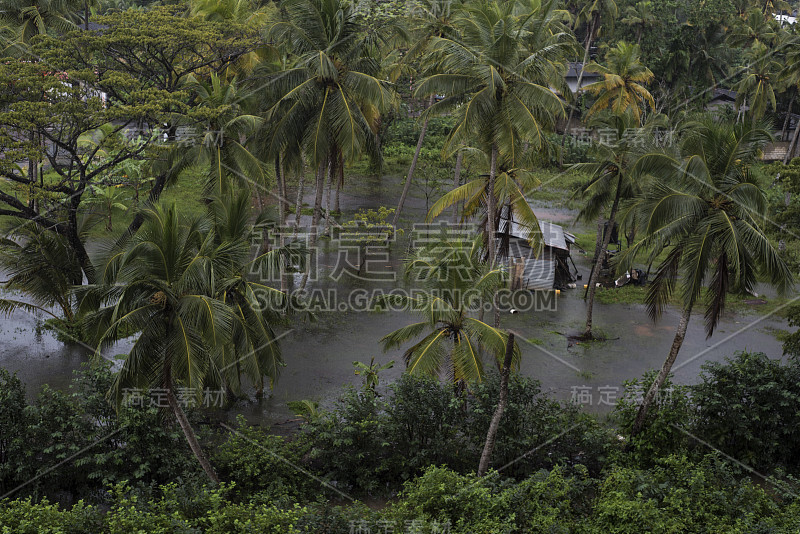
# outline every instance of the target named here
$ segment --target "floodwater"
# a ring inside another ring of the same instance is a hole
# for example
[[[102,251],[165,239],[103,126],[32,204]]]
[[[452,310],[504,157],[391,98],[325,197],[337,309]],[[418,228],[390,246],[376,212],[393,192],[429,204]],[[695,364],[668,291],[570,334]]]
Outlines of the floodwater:
[[[679,313],[671,309],[654,325],[647,316],[643,305],[595,304],[594,323],[607,337],[608,341],[570,345],[566,336],[580,332],[586,312],[582,289],[562,291],[556,298],[554,310],[511,314],[504,310],[500,326],[511,329],[532,343],[523,343],[522,373],[540,380],[543,389],[559,400],[578,399],[588,412],[607,413],[614,398],[621,395],[623,382],[640,376],[648,369],[660,367],[670,347]],[[251,422],[277,426],[276,430],[291,428],[293,416],[285,403],[292,400],[311,399],[328,405],[345,384],[358,384],[362,378],[354,375],[353,361],[368,363],[373,356],[379,365],[395,359],[395,367],[380,374],[388,382],[403,372],[401,349],[384,354],[378,342],[383,335],[418,319],[410,314],[397,312],[322,312],[312,322],[303,316],[295,316],[280,342],[286,365],[272,392],[259,400],[241,401],[219,415],[232,418],[241,413]],[[27,384],[30,397],[45,383],[62,390],[68,386],[74,370],[88,359],[89,347],[62,344],[37,327],[41,319],[22,311],[0,320],[0,365],[16,373]],[[676,383],[697,383],[703,362],[720,361],[739,350],[759,350],[776,359],[782,354],[781,345],[772,332],[788,328],[781,318],[763,318],[756,310],[751,315],[725,315],[713,337],[705,339],[702,313],[693,317],[674,369]],[[397,180],[366,179],[342,194],[341,205],[347,215],[362,207],[392,206],[400,194]],[[356,288],[391,289],[395,283],[366,284],[344,278],[338,282],[312,283],[309,288],[340,288],[340,294]],[[412,189],[400,224],[424,218],[424,197]],[[536,208],[539,217],[576,230],[571,224],[575,214],[562,209]],[[387,269],[399,272],[404,247],[398,243],[386,263]],[[572,254],[585,283],[589,276],[588,259],[578,252]],[[320,264],[330,266],[336,262],[332,254],[323,254]],[[125,351],[125,344],[112,349],[106,356]],[[309,193],[305,202],[314,202]]]

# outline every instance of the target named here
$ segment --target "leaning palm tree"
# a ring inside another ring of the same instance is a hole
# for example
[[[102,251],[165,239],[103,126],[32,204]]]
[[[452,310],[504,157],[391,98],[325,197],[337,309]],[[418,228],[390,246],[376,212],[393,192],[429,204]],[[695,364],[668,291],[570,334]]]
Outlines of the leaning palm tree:
[[[615,114],[622,114],[628,110],[632,111],[636,119],[640,119],[642,112],[646,110],[648,104],[652,110],[656,107],[653,98],[645,86],[654,76],[652,72],[640,62],[640,49],[638,45],[620,41],[617,45],[609,50],[606,57],[606,65],[593,63],[586,67],[587,72],[599,73],[603,79],[586,86],[584,90],[595,95],[597,99],[586,115],[590,116],[601,110],[610,108]]]
[[[456,37],[458,29],[455,25],[461,4],[460,0],[422,0],[414,5],[411,14],[411,24],[416,28],[414,43],[405,55],[403,61],[407,63],[418,60],[426,53],[430,51],[433,39],[447,36]],[[397,225],[410,189],[425,137],[429,120],[429,114],[423,114],[421,118],[421,128],[414,154],[410,165],[399,201],[392,220],[392,227]],[[437,62],[435,57],[422,57],[421,64],[431,73],[435,73]],[[436,96],[432,93],[428,95],[417,95],[428,98],[427,107],[431,108]]]
[[[472,241],[449,240],[445,237],[434,244],[414,251],[406,261],[405,272],[407,279],[423,284],[425,290],[414,295],[388,295],[377,304],[390,304],[393,308],[402,307],[422,316],[422,320],[397,330],[383,337],[381,341],[385,351],[416,341],[403,355],[409,373],[436,376],[446,375],[454,381],[480,381],[485,375],[482,353],[487,354],[501,368],[508,334],[471,316],[471,312],[483,301],[489,298],[503,282],[504,274],[500,269],[488,267],[481,259],[482,240],[478,238]],[[519,348],[515,347],[513,364],[519,366]]]
[[[479,0],[465,5],[457,22],[460,38],[444,37],[433,39],[431,47],[439,62],[438,73],[427,77],[416,89],[417,94],[445,94],[445,98],[430,107],[429,113],[453,113],[456,122],[443,147],[446,155],[464,145],[479,147],[486,152],[489,162],[487,191],[494,192],[501,148],[527,142],[532,150],[540,150],[547,144],[545,132],[564,111],[561,101],[552,89],[563,79],[564,58],[575,46],[573,37],[564,30],[562,14],[555,9],[553,2],[528,2]],[[489,194],[486,201],[488,235],[487,246],[490,262],[495,260],[495,245],[493,237],[496,231],[497,200],[494,194]]]
[[[768,205],[764,194],[749,168],[770,136],[761,124],[732,124],[706,119],[691,130],[682,143],[682,159],[668,154],[652,155],[642,164],[656,179],[634,205],[643,224],[644,237],[626,252],[622,259],[622,266],[628,266],[638,253],[648,251],[651,260],[664,255],[646,295],[648,314],[655,321],[674,296],[680,304],[681,315],[669,354],[643,400],[632,427],[632,437],[641,431],[656,395],[670,372],[682,345],[693,309],[702,298],[705,311],[705,330],[708,337],[712,335],[721,316],[729,292],[752,292],[757,281],[769,282],[782,293],[793,283],[792,273],[766,236],[764,230]]]
[[[228,381],[233,363],[229,354],[232,346],[243,355],[238,361],[253,374],[271,372],[271,368],[259,363],[277,361],[273,343],[253,347],[258,339],[268,339],[270,334],[261,335],[257,330],[262,326],[259,315],[240,314],[238,310],[240,287],[236,282],[249,251],[249,243],[244,239],[218,235],[214,223],[205,217],[187,219],[180,216],[172,205],[146,209],[145,223],[124,247],[113,246],[103,263],[99,285],[82,287],[78,294],[81,310],[88,312],[86,319],[90,336],[97,341],[97,358],[102,347],[134,332],[138,336],[114,381],[110,394],[119,406],[124,388],[161,389],[203,470],[214,481],[220,480],[203,452],[192,428],[175,395],[176,388],[181,387],[195,396],[201,396],[205,386],[221,386]],[[237,298],[226,298],[236,292]]]
[[[594,299],[602,261],[608,248],[614,227],[618,222],[618,214],[621,201],[632,198],[641,192],[642,173],[637,163],[650,145],[657,128],[667,125],[661,116],[653,116],[648,120],[643,128],[639,128],[639,122],[632,110],[629,109],[619,115],[606,112],[598,116],[589,124],[612,136],[592,145],[591,163],[575,164],[572,169],[583,171],[591,178],[576,194],[587,201],[577,217],[581,220],[590,221],[599,218],[596,249],[586,293],[587,298],[587,307],[585,327],[581,338],[593,339],[592,324]],[[604,225],[604,215],[608,208],[608,218]]]

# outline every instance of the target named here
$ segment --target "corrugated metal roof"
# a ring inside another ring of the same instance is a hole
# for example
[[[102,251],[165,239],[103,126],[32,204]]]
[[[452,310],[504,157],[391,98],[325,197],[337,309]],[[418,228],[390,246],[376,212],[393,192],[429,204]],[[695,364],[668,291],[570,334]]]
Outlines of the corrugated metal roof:
[[[575,243],[575,235],[565,232],[562,226],[546,221],[539,221],[539,225],[543,241],[545,245],[553,248],[568,251],[568,243],[571,244]],[[525,238],[530,233],[528,227],[511,220],[511,226],[509,230],[510,235],[520,238]],[[502,227],[506,221],[502,221],[500,226]]]

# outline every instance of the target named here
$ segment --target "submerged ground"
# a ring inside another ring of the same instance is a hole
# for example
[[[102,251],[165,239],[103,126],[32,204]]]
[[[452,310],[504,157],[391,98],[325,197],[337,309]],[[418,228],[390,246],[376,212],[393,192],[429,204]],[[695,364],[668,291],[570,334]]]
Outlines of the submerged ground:
[[[503,313],[501,327],[511,329],[531,342],[523,344],[522,373],[540,380],[544,391],[561,400],[575,400],[591,412],[607,413],[623,391],[623,382],[641,376],[646,370],[660,366],[670,346],[679,314],[671,309],[655,324],[648,318],[642,303],[643,289],[630,287],[619,290],[604,290],[595,305],[594,322],[609,340],[601,342],[572,344],[566,336],[580,331],[586,314],[582,289],[565,290],[556,298],[556,310],[513,314]],[[353,361],[369,362],[372,357],[380,364],[395,360],[395,368],[383,372],[382,378],[390,382],[403,371],[402,350],[384,354],[378,342],[382,336],[415,320],[409,313],[385,312],[319,312],[314,322],[298,315],[281,340],[286,366],[272,393],[259,401],[238,402],[219,416],[231,418],[242,412],[251,422],[291,429],[285,422],[293,418],[286,402],[305,398],[329,403],[345,384],[361,381],[354,373]],[[686,339],[673,371],[678,384],[696,383],[702,364],[708,361],[720,361],[740,350],[762,351],[775,358],[783,352],[777,334],[788,327],[778,313],[786,301],[765,298],[734,301],[713,337],[706,339],[700,314],[690,324]],[[59,389],[68,387],[73,371],[88,359],[89,347],[62,344],[39,325],[42,319],[21,310],[0,321],[0,366],[17,373],[33,396],[44,383]],[[557,203],[563,206],[576,177],[544,173],[544,187],[533,196],[539,218],[560,224],[579,236],[579,243],[588,249],[593,242],[592,227],[574,222],[577,212],[568,208],[552,208]],[[342,220],[346,220],[359,208],[393,207],[399,195],[401,172],[381,177],[363,175],[350,180],[341,196]],[[406,228],[425,218],[426,190],[413,187],[399,225]],[[342,293],[371,285],[345,277],[336,282],[320,282],[310,287],[337,288]],[[403,239],[393,246],[387,266],[397,272],[405,252]],[[588,280],[590,258],[576,249],[572,256],[584,281]],[[330,251],[320,258],[320,265],[331,269],[336,256]],[[107,353],[108,357],[126,350],[123,343]],[[305,204],[314,203],[311,195],[305,195]],[[175,191],[172,195],[183,195],[186,191]]]

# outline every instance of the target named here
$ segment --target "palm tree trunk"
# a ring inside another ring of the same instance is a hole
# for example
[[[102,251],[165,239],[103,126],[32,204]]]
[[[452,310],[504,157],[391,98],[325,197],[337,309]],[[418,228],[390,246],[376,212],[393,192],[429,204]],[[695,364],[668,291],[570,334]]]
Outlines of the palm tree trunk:
[[[428,114],[423,121],[420,134],[418,140],[413,158],[411,163],[400,199],[391,224],[396,227],[411,185],[413,177],[424,140],[428,123]],[[434,101],[434,95],[430,95],[428,103],[428,108],[430,108]]]
[[[785,166],[792,158],[793,154],[796,150],[797,147],[800,140],[800,118],[798,118],[797,124],[794,132],[792,140],[787,150],[786,154],[784,158],[783,163]]]
[[[785,119],[782,127],[781,134],[781,141],[785,140],[789,124],[792,109],[793,105],[796,95],[793,95],[789,102],[787,111]]]
[[[303,194],[304,194],[305,168],[305,164],[303,164],[299,173],[298,187],[295,206],[295,220],[293,233],[296,237],[299,229],[301,218]]]
[[[587,317],[584,332],[582,336],[585,339],[593,339],[592,326],[593,306],[597,280],[601,269],[601,263],[610,241],[615,221],[615,217],[618,209],[621,192],[621,183],[622,177],[620,176],[617,182],[617,186],[614,200],[608,222],[607,230],[603,234],[603,239],[594,264],[587,289],[588,289]],[[598,226],[598,232],[603,232],[603,226],[601,221]]]
[[[331,211],[331,196],[333,184],[334,166],[334,158],[329,156],[327,170],[327,184],[325,208],[325,232],[326,234],[330,231]]]
[[[496,206],[496,198],[494,192],[496,177],[496,173],[498,150],[497,146],[493,143],[491,151],[489,178],[487,186],[487,239],[488,261],[490,266],[494,265],[496,253],[496,245],[495,238],[496,230],[495,226],[497,209]]]
[[[219,484],[220,480],[213,467],[208,460],[202,450],[195,434],[184,412],[178,403],[173,391],[173,387],[169,363],[165,363],[165,370],[164,387],[166,391],[168,402],[184,434],[191,449],[205,472],[212,481]]]
[[[284,246],[284,233],[283,228],[285,227],[288,208],[288,202],[286,198],[285,175],[284,175],[281,155],[280,154],[275,157],[275,165],[276,183],[278,190],[278,209],[279,207],[278,238],[277,247],[281,250]],[[279,261],[279,274],[281,287],[281,291],[286,292],[288,284],[286,278],[286,262],[282,257]]]
[[[335,196],[334,208],[334,212],[338,214],[340,213],[340,194],[344,184],[344,167],[343,154],[339,151],[338,163],[337,172],[337,184]]]
[[[313,210],[311,235],[309,249],[309,254],[315,254],[315,247],[319,233],[319,224],[322,213],[322,202],[324,190],[326,174],[328,166],[327,158],[319,163],[316,174],[316,185],[314,211]],[[305,288],[310,274],[310,270],[312,262],[309,261],[302,279],[300,286],[301,291]]]
[[[463,158],[463,151],[459,150],[457,154],[454,173],[454,177],[453,188],[458,188],[460,184],[461,174]],[[458,202],[453,204],[452,221],[454,225],[459,222],[459,218],[460,204],[462,204]]]
[[[319,163],[316,174],[315,193],[315,200],[312,219],[312,243],[315,244],[319,233],[318,228],[322,214],[322,204],[325,185],[325,181],[328,165],[327,158]]]
[[[631,432],[631,439],[640,433],[643,428],[646,417],[649,410],[654,401],[657,394],[667,377],[677,357],[685,337],[691,313],[692,305],[685,307],[682,313],[669,354],[660,371],[644,398],[634,421]]]
[[[593,18],[587,35],[583,59],[577,81],[576,90],[576,101],[580,92],[585,66],[588,60],[595,24],[595,19]],[[561,148],[561,152],[559,155],[559,166],[563,166],[563,155],[566,136],[570,126],[571,121],[573,117],[576,105],[571,105],[568,117],[562,137]]]
[[[499,427],[507,402],[508,394],[508,386],[512,362],[514,343],[514,334],[509,332],[501,375],[500,390],[497,406],[490,423],[483,451],[481,456],[477,474],[480,477],[484,476],[487,472]]]

